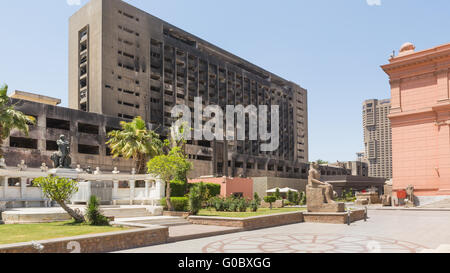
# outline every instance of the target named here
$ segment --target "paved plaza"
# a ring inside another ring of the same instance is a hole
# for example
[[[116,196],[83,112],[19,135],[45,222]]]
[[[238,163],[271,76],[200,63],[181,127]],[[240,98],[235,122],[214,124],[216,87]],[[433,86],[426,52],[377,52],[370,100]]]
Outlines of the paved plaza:
[[[411,253],[420,252],[426,249],[435,249],[444,244],[450,244],[450,212],[446,211],[388,211],[370,210],[369,215],[370,219],[366,222],[362,221],[354,223],[350,226],[330,224],[304,223],[259,230],[244,232],[180,242],[124,251],[121,253],[254,253],[375,253],[379,252],[386,253]]]

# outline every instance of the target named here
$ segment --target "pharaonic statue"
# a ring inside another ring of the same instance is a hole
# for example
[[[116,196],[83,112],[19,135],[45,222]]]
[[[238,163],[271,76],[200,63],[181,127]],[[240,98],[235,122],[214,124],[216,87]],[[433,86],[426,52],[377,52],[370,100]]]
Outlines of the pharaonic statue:
[[[70,152],[70,145],[69,141],[67,141],[64,135],[61,135],[58,141],[57,142],[58,148],[58,152],[55,152],[51,157],[52,162],[53,161],[55,169],[56,168],[70,168],[71,163]]]
[[[319,167],[318,163],[314,162],[313,162],[310,169],[309,173],[308,182],[308,187],[313,188],[322,188],[324,193],[325,199],[327,203],[332,204],[336,202],[333,199],[333,186],[330,184],[319,180],[321,176],[320,174]]]

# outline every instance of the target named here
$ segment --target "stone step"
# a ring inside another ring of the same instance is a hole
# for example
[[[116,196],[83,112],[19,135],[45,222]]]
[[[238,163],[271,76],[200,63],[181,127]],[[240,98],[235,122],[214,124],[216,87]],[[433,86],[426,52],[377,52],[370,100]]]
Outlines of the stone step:
[[[173,226],[190,225],[191,223],[187,220],[181,217],[168,217],[162,216],[160,217],[146,217],[126,218],[118,219],[118,221],[129,223],[134,223],[148,225],[169,226]]]
[[[105,208],[107,209],[102,209],[103,214],[108,217],[122,218],[126,218],[143,217],[151,216],[151,213],[146,210],[148,209],[142,208]]]

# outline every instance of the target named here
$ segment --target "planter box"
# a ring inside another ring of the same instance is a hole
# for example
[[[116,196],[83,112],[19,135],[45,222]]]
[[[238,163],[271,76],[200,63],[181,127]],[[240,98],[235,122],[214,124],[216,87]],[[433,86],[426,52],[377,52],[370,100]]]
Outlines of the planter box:
[[[210,225],[232,227],[236,227],[241,228],[245,230],[249,230],[265,228],[286,225],[299,223],[303,222],[303,212],[290,212],[279,214],[267,215],[245,218],[235,218],[219,217],[197,216],[191,216],[187,219],[193,224],[202,225]]]
[[[348,214],[347,212],[341,213],[331,213],[323,212],[315,213],[311,213],[307,212],[309,213],[304,213],[304,221],[307,222],[318,223],[341,224],[347,224],[348,222]],[[350,223],[357,221],[364,220],[365,216],[365,210],[354,210],[356,211],[351,211],[350,216]]]
[[[47,240],[36,242],[44,246],[42,253],[70,253],[75,250],[72,246],[79,246],[79,253],[103,253],[135,248],[150,246],[151,245],[167,243],[169,236],[169,232],[167,227],[156,227],[152,228],[138,229],[127,231],[123,231],[98,234],[85,235],[73,237]],[[39,253],[33,246],[31,242],[23,243],[5,245],[0,245],[0,254],[5,253]]]

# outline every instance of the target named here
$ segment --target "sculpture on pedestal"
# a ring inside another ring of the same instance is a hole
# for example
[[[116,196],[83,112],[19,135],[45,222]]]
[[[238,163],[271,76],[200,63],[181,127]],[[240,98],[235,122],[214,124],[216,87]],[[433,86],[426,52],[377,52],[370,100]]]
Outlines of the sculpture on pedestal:
[[[54,168],[64,168],[69,169],[71,164],[70,151],[70,142],[66,140],[65,136],[63,135],[62,134],[57,142],[58,148],[58,152],[56,152],[51,156],[51,160],[52,160],[54,164]]]
[[[319,170],[319,165],[314,162],[311,166],[309,173],[307,189],[306,188],[307,200],[307,206],[309,212],[345,212],[345,203],[338,203],[333,200],[333,186],[330,184],[319,180],[321,176]]]

